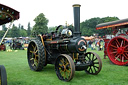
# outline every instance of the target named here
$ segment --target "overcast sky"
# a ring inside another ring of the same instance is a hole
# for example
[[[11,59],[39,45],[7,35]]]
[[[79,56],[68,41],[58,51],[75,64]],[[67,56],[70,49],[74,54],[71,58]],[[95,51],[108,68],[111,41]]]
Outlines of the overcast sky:
[[[121,19],[123,19],[128,18],[128,10],[127,12],[128,4],[128,0],[0,0],[0,3],[8,6],[20,12],[20,19],[14,22],[16,26],[17,24],[17,27],[19,23],[24,26],[25,30],[27,27],[29,21],[31,25],[31,27],[35,24],[33,20],[34,20],[36,16],[37,16],[41,13],[43,13],[48,20],[49,20],[48,27],[61,25],[65,25],[66,20],[67,21],[69,25],[70,24],[74,23],[73,18],[73,9],[72,5],[75,4],[79,4],[81,5],[80,14],[80,20],[81,22],[86,20],[87,19],[93,18],[96,17],[100,17],[100,18],[109,16],[113,17],[115,16]]]

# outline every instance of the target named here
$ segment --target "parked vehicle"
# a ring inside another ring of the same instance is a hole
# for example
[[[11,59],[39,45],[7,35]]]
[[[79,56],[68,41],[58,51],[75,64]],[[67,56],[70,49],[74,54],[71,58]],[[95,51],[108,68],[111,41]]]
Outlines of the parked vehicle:
[[[92,52],[86,52],[87,48],[87,43],[85,39],[81,37],[80,28],[80,5],[76,4],[77,5],[73,5],[74,9],[74,29],[75,29],[73,33],[72,32],[69,28],[63,26],[63,30],[59,34],[58,31],[62,25],[59,25],[56,29],[56,31],[49,34],[45,34],[39,35],[34,39],[31,40],[28,46],[27,55],[28,61],[29,67],[30,65],[31,70],[37,71],[41,71],[47,64],[54,64],[55,66],[56,75],[57,75],[60,80],[65,81],[70,81],[73,77],[75,73],[75,69],[77,71],[85,70],[88,74],[96,75],[100,72],[102,67],[102,63],[100,57],[96,53]]]

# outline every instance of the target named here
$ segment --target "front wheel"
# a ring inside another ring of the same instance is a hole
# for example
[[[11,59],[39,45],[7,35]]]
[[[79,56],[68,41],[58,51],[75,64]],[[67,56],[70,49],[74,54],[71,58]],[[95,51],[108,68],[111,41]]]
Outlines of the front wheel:
[[[85,72],[87,72],[89,74],[96,75],[100,72],[102,67],[102,63],[100,58],[99,55],[93,52],[87,52],[85,55],[85,62],[90,64],[86,67]]]
[[[75,67],[74,63],[72,59],[69,55],[63,54],[62,54],[56,59],[55,66],[55,70],[57,75],[60,80],[66,81],[70,81],[73,77],[75,73]]]

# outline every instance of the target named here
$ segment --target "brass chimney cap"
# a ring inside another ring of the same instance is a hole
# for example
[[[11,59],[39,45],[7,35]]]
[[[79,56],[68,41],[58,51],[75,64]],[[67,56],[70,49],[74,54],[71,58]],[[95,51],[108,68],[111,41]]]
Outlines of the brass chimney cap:
[[[81,5],[79,4],[74,4],[73,7],[81,7]]]

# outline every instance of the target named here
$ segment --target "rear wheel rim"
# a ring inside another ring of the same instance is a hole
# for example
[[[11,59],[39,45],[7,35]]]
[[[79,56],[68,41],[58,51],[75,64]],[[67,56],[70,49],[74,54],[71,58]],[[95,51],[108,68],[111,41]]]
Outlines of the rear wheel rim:
[[[120,65],[127,65],[128,63],[128,37],[124,36],[125,37],[121,36],[117,36],[119,37],[116,37],[109,41],[111,42],[108,43],[107,52],[108,56],[111,61],[115,64]]]

